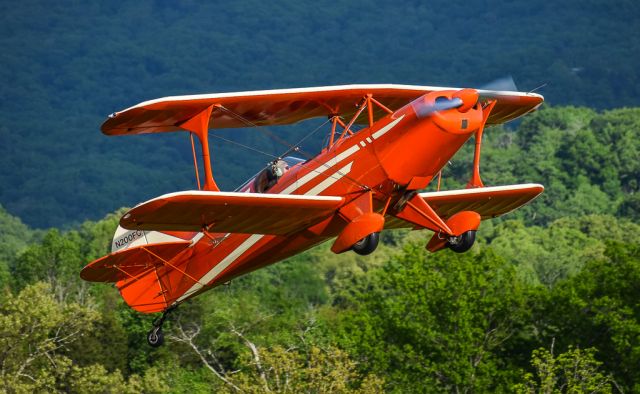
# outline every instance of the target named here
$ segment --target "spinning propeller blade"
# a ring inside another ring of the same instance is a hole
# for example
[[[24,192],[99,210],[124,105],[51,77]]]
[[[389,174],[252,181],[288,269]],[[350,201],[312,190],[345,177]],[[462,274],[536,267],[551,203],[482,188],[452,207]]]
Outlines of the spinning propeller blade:
[[[422,102],[415,106],[416,113],[419,118],[427,117],[434,113],[447,110],[461,107],[463,105],[463,101],[460,97],[455,97],[451,99],[444,97],[437,97],[435,102],[430,104]]]
[[[484,90],[503,91],[510,91],[517,92],[518,89],[512,76],[509,75],[504,77],[496,79],[486,84],[478,89]]]
[[[461,112],[465,112],[475,106],[478,101],[479,95],[477,90],[473,89],[463,89],[451,94],[449,94],[437,97],[432,102],[429,99],[414,104],[414,108],[418,117],[423,118],[438,112],[456,109]]]

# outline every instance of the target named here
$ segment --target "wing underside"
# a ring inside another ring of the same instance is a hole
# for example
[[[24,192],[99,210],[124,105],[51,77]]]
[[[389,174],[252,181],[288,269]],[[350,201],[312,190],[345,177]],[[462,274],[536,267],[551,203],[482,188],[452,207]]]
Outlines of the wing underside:
[[[358,105],[366,95],[370,95],[388,108],[395,111],[417,98],[429,92],[457,89],[440,87],[386,84],[372,85],[352,85],[258,91],[166,97],[141,103],[111,115],[102,126],[103,133],[110,135],[127,135],[173,131],[178,131],[182,123],[209,107],[214,106],[209,123],[210,129],[282,125],[297,123],[306,119],[331,116],[337,114],[350,118],[356,113]],[[481,100],[496,100],[496,104],[488,119],[487,124],[500,124],[521,116],[537,108],[543,102],[543,96],[533,93],[479,90]],[[374,119],[378,119],[387,114],[383,109],[374,106]],[[366,111],[355,122],[361,124],[368,124]]]
[[[343,197],[307,196],[270,194],[193,191],[186,191],[164,195],[141,204],[125,214],[120,222],[121,226],[128,229],[167,231],[200,231],[204,229],[208,232],[285,235],[304,229],[333,214],[343,201]]]
[[[525,205],[537,197],[545,189],[541,184],[524,184],[515,185],[488,187],[447,191],[419,193],[421,197],[445,220],[458,212],[465,211],[474,211],[480,214],[483,220],[498,217]],[[409,223],[389,215],[386,219],[385,229],[399,228],[409,228],[414,226]]]

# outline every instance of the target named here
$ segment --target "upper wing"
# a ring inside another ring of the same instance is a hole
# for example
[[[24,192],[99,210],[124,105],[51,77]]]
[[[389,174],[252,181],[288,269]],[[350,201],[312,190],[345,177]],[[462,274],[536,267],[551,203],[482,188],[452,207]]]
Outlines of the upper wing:
[[[215,109],[212,113],[209,125],[211,129],[292,124],[307,119],[338,114],[347,117],[353,116],[357,110],[356,106],[366,94],[370,94],[377,100],[392,110],[396,110],[428,92],[457,89],[453,88],[422,86],[383,84],[379,85],[352,85],[226,93],[167,97],[144,102],[119,112],[112,114],[102,126],[103,133],[110,135],[128,135],[182,130],[177,126],[212,105],[219,105],[229,110]],[[542,103],[543,97],[539,94],[515,92],[478,90],[482,99],[495,99],[497,102],[488,119],[488,124],[498,124],[514,119],[535,109]],[[373,115],[377,119],[387,114],[375,106]],[[358,119],[356,123],[368,123],[368,117],[364,112]]]
[[[515,185],[487,187],[446,191],[421,193],[419,194],[444,220],[461,211],[474,211],[480,214],[483,219],[494,218],[512,211],[528,203],[544,191],[544,187],[539,184],[523,184]],[[412,227],[412,225],[398,218],[388,216],[384,228],[395,228]]]
[[[211,232],[283,235],[306,228],[333,214],[344,201],[342,197],[313,196],[201,191],[185,191],[160,196],[137,206],[125,214],[120,221],[121,226],[128,229],[167,231],[200,231],[204,228]]]

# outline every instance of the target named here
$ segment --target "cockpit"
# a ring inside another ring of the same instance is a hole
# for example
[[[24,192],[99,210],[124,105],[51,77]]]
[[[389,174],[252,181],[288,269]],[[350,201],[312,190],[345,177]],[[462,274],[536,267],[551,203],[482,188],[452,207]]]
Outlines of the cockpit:
[[[248,191],[256,193],[263,193],[267,191],[277,183],[279,179],[287,173],[290,169],[299,164],[304,162],[306,160],[290,156],[288,156],[281,159],[278,159],[271,162],[262,170],[258,174],[241,186],[238,190],[243,191]]]

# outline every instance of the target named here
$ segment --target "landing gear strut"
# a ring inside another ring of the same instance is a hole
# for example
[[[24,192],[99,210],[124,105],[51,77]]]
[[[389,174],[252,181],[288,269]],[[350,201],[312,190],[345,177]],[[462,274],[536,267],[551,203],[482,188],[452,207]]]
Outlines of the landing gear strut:
[[[162,315],[154,320],[152,329],[148,332],[147,337],[147,341],[150,346],[154,347],[158,347],[164,344],[164,335],[162,331],[162,326],[166,318],[169,313],[177,308],[177,305],[173,305],[164,311]]]
[[[447,242],[447,246],[452,250],[457,253],[462,253],[468,251],[473,245],[475,241],[476,234],[476,230],[470,230],[465,232],[458,236],[450,237]]]
[[[366,255],[370,254],[375,251],[378,245],[379,241],[379,237],[380,233],[378,232],[374,232],[365,237],[357,242],[352,246],[352,250],[358,254],[362,255]]]

